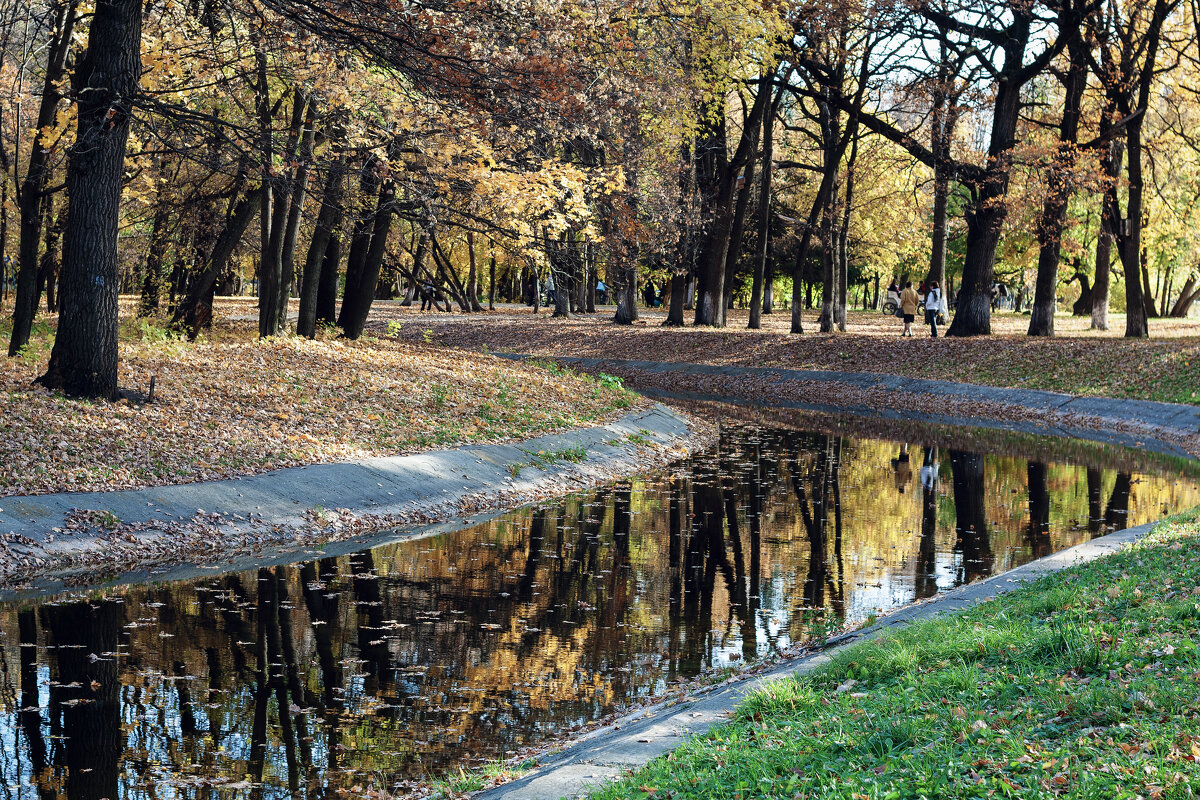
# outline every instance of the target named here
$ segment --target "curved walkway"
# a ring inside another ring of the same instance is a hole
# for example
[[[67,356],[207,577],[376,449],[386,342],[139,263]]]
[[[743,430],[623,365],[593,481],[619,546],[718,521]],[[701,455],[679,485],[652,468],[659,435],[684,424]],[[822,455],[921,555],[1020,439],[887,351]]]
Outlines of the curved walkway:
[[[261,564],[281,548],[298,548],[353,538],[400,525],[442,522],[495,509],[506,509],[552,494],[562,494],[676,460],[705,441],[706,435],[698,423],[663,405],[631,412],[609,424],[548,435],[513,444],[475,446],[446,451],[286,469],[238,479],[103,493],[57,494],[0,498],[0,584],[51,587],[95,583],[98,575],[121,576],[139,566],[187,563],[231,568],[240,563]],[[126,576],[132,579],[148,577],[144,571]]]

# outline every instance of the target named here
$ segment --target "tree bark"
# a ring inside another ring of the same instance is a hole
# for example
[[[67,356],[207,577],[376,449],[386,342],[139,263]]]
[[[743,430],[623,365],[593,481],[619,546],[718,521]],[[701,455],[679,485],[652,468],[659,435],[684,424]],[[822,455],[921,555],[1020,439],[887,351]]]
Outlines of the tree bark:
[[[261,210],[262,191],[255,189],[248,192],[235,205],[215,243],[208,257],[204,269],[191,280],[184,300],[176,308],[173,317],[174,322],[181,325],[188,338],[194,340],[201,330],[211,321],[212,313],[211,297],[214,284],[227,267],[229,261],[255,216]]]
[[[761,329],[761,316],[764,311],[764,288],[771,251],[770,243],[771,221],[771,199],[773,168],[773,125],[775,114],[775,102],[763,116],[762,139],[762,171],[760,181],[758,212],[758,245],[754,269],[748,329]],[[764,91],[764,86],[760,85],[759,91]],[[765,90],[770,91],[769,83]]]
[[[340,153],[330,167],[323,191],[321,207],[305,261],[301,281],[301,295],[297,331],[298,335],[315,338],[318,299],[326,253],[336,230],[340,229],[342,223],[345,180],[347,160],[345,153]],[[336,281],[336,260],[334,272]]]
[[[43,132],[53,127],[63,95],[58,87],[64,78],[74,25],[78,17],[76,0],[57,5],[52,37],[49,44],[47,63],[33,140],[25,177],[17,191],[19,222],[19,245],[16,293],[8,355],[15,357],[28,342],[39,301],[37,281],[44,195],[51,171],[49,144]]]
[[[1073,192],[1073,176],[1078,154],[1077,141],[1082,112],[1082,101],[1088,78],[1089,47],[1081,38],[1075,37],[1068,46],[1069,67],[1064,79],[1064,107],[1060,128],[1059,145],[1047,173],[1047,191],[1038,225],[1039,253],[1034,298],[1028,336],[1053,336],[1062,237],[1068,203]]]
[[[305,203],[307,199],[309,178],[314,154],[317,109],[315,100],[309,100],[307,107],[298,156],[298,163],[291,181],[290,202],[281,251],[281,275],[279,309],[279,327],[286,328],[290,298],[296,275],[294,265],[297,237]]]
[[[77,99],[77,138],[69,156],[67,171],[68,210],[63,249],[61,316],[47,372],[39,379],[46,387],[73,396],[113,399],[118,395],[118,291],[119,287],[118,234],[123,171],[132,110],[141,72],[141,28],[143,8],[141,0],[98,0],[90,28],[87,50],[76,67],[72,92]]]
[[[394,213],[395,185],[390,178],[383,182],[379,192],[375,212],[367,221],[370,226],[364,226],[361,235],[356,235],[347,270],[347,283],[338,323],[347,339],[355,340],[361,336],[372,305]],[[357,277],[353,285],[350,279],[351,269]],[[357,259],[354,247],[358,248]]]

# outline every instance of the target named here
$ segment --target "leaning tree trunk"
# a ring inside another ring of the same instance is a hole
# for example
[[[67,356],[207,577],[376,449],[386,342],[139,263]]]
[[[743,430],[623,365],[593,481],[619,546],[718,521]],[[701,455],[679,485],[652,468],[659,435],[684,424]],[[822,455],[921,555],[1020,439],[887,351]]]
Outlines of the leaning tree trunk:
[[[190,281],[185,299],[176,307],[172,321],[181,325],[189,339],[195,339],[201,330],[212,320],[212,310],[211,299],[213,287],[220,275],[225,272],[228,263],[261,206],[262,192],[256,189],[248,192],[235,206],[206,260],[204,269]]]
[[[61,315],[48,369],[39,381],[48,388],[73,396],[113,399],[118,395],[118,294],[119,284],[118,233],[124,163],[134,98],[141,72],[140,48],[143,6],[141,0],[99,0],[96,4],[87,49],[76,67],[72,90],[77,99],[77,138],[69,157],[67,172],[68,212],[63,248]]]
[[[613,319],[616,324],[630,325],[637,321],[638,317],[637,299],[638,291],[637,271],[635,266],[624,262],[628,255],[620,255],[621,261],[616,268],[615,280],[610,280],[610,285],[615,289],[616,297],[616,311]]]

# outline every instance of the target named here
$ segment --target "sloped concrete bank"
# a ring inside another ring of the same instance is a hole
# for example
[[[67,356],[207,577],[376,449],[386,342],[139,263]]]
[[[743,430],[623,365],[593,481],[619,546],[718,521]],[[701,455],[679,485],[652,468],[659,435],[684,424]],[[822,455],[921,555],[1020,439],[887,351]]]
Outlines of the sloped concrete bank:
[[[134,574],[157,579],[180,576],[167,568],[193,564],[192,571],[296,559],[297,549],[350,541],[355,549],[370,544],[369,533],[411,525],[410,536],[429,532],[429,526],[452,521],[461,524],[497,509],[507,509],[551,495],[562,494],[665,465],[707,445],[714,438],[711,427],[663,405],[627,414],[609,424],[544,436],[515,444],[478,446],[413,455],[285,469],[239,479],[106,493],[57,494],[0,499],[0,582],[0,599],[15,593],[94,584]]]
[[[1191,457],[1200,456],[1200,406],[1129,399],[1082,397],[1047,391],[996,387],[871,373],[743,367],[672,362],[556,357],[549,359],[587,373],[606,372],[620,377],[645,394],[665,399],[720,400],[839,414],[1002,429],[1023,433],[1055,435],[1151,450],[1164,454]],[[507,354],[511,359],[544,358],[520,354]]]
[[[1092,540],[977,583],[964,586],[884,616],[873,626],[829,640],[826,648],[805,657],[783,662],[765,672],[735,680],[705,692],[697,692],[681,702],[672,702],[640,710],[563,745],[558,750],[542,758],[537,768],[519,779],[474,795],[472,800],[557,800],[577,797],[680,746],[686,737],[701,735],[726,720],[747,696],[761,689],[768,682],[790,676],[806,674],[830,662],[842,649],[873,639],[886,631],[939,615],[957,612],[1016,589],[1020,584],[1117,551],[1144,537],[1154,528],[1153,524],[1125,530]]]

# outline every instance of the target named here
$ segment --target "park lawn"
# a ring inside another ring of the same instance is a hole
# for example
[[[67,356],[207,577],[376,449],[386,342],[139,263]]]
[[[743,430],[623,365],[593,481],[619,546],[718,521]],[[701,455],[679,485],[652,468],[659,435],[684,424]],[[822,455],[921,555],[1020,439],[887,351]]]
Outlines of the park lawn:
[[[627,798],[787,798],[897,800],[904,798],[1190,798],[1200,791],[1200,535],[1200,514],[1164,523],[1146,540],[1121,553],[1047,577],[960,615],[923,622],[853,647],[810,675],[778,681],[748,699],[729,723],[687,743],[620,782],[591,795],[592,800]]]
[[[39,317],[30,345],[19,357],[0,359],[0,413],[6,434],[0,438],[0,497],[70,491],[101,491],[229,478],[286,467],[419,452],[469,444],[513,441],[608,420],[634,405],[647,405],[613,379],[604,381],[474,353],[448,350],[382,335],[351,342],[326,337],[312,341],[287,335],[260,342],[254,322],[223,320],[198,343],[183,342],[159,324],[125,316],[121,327],[119,384],[134,397],[110,403],[73,400],[32,385],[48,363],[56,318]],[[148,393],[151,376],[155,381],[155,401],[143,404],[137,396]]]
[[[729,328],[663,328],[661,311],[643,312],[643,321],[633,326],[616,326],[608,312],[553,321],[545,311],[535,318],[529,310],[514,308],[482,315],[425,314],[391,305],[381,305],[373,314],[374,326],[381,332],[388,323],[401,324],[400,337],[466,349],[548,356],[644,360],[762,367],[880,373],[1015,388],[1051,390],[1076,395],[1140,399],[1193,404],[1200,403],[1200,327],[1192,320],[1153,320],[1151,340],[1122,338],[1123,323],[1115,319],[1109,333],[1088,332],[1077,318],[1060,319],[1060,335],[1050,339],[1022,335],[1029,318],[1004,312],[994,316],[994,336],[965,339],[929,338],[924,328],[914,338],[900,338],[897,320],[876,312],[850,312],[848,332],[830,335],[813,332],[789,335],[786,314],[771,314],[760,331],[747,331],[744,312],[730,312]]]

